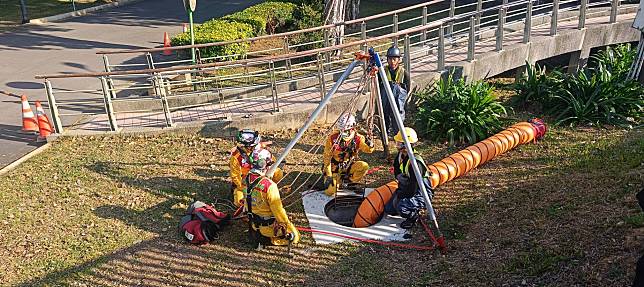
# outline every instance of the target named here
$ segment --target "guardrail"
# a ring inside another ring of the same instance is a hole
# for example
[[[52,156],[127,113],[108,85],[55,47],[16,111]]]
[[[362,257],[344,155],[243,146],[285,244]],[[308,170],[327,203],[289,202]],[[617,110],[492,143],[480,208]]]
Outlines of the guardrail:
[[[581,1],[573,0],[542,3],[526,0],[496,2],[489,0],[467,3],[457,6],[455,0],[443,1],[432,1],[398,10],[333,25],[328,25],[304,30],[221,43],[175,47],[170,49],[180,50],[247,41],[255,41],[285,37],[280,54],[255,58],[249,57],[232,61],[211,61],[217,59],[202,59],[193,66],[189,60],[155,61],[152,53],[164,48],[101,52],[105,65],[106,72],[96,73],[49,75],[35,77],[44,80],[53,121],[57,131],[62,133],[64,126],[62,118],[76,119],[80,116],[106,115],[110,130],[115,131],[119,129],[117,117],[121,114],[136,113],[163,113],[166,126],[173,126],[172,111],[209,105],[217,102],[222,104],[247,99],[270,97],[271,105],[270,112],[280,111],[280,93],[294,86],[298,89],[316,86],[322,98],[327,83],[343,71],[344,66],[353,60],[353,52],[372,46],[379,51],[383,51],[393,44],[403,47],[404,55],[403,64],[412,74],[416,68],[429,65],[435,70],[445,70],[446,53],[467,53],[467,61],[473,60],[478,45],[494,42],[495,50],[503,50],[505,38],[522,34],[524,44],[530,42],[531,28],[550,25],[550,35],[557,34],[558,22],[569,19],[558,19],[565,12],[575,12],[579,29],[583,28],[587,17],[610,10],[610,22],[615,23],[620,9],[619,0]],[[325,31],[339,25],[349,26],[360,22],[360,31],[347,33],[343,39],[336,39],[343,44],[331,45],[328,37],[324,37],[325,47],[295,52],[288,44],[288,37],[319,31]],[[70,90],[54,87],[52,81],[78,81],[86,81],[94,78],[99,85],[96,89]],[[130,63],[111,65],[108,56],[118,54],[144,54],[145,63]],[[369,29],[367,24],[392,15],[392,21]],[[74,94],[74,100],[57,101],[56,95]],[[412,12],[420,14],[400,21],[399,14]],[[551,21],[533,25],[533,20],[550,17]],[[270,47],[260,52],[267,53],[279,48]],[[524,28],[508,32],[504,30],[521,26]],[[433,11],[433,6],[449,8]],[[589,13],[589,8],[605,7]],[[387,28],[393,29],[391,33],[382,33]]]

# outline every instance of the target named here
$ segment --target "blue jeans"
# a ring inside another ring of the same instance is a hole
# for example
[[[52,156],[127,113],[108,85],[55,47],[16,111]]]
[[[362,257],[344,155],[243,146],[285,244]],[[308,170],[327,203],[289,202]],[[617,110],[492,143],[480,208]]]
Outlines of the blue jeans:
[[[393,136],[398,133],[398,129],[393,112],[393,110],[390,104],[384,88],[381,91],[381,95],[383,107],[385,126],[388,130],[393,133],[389,136]],[[396,101],[397,109],[403,121],[404,121],[405,117],[405,104],[408,94],[409,93],[398,84],[390,84],[394,98]]]

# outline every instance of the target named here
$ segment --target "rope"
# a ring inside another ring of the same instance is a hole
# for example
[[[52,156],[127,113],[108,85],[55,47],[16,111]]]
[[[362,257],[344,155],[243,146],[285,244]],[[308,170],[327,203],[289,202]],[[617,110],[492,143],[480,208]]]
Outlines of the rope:
[[[369,78],[369,74],[366,70],[359,83],[359,85],[350,102],[347,106],[342,112],[341,115],[349,112],[353,112],[356,108],[357,100],[359,95],[363,92],[367,82]],[[325,133],[321,133],[321,135],[318,141],[316,141],[317,144],[311,147],[308,151],[309,154],[314,150],[316,150],[312,153],[317,153],[322,146],[319,142],[322,142],[333,129],[333,128],[337,123],[340,117],[338,117],[331,126],[327,129]],[[313,176],[316,173],[312,173],[297,187],[291,189],[291,193],[282,200],[292,197],[291,196],[298,193]],[[298,171],[296,176],[291,182],[292,186],[299,178],[304,171]],[[321,174],[316,181],[312,186],[314,186],[322,178]],[[285,174],[283,178],[277,183],[279,184],[286,178],[287,174]],[[340,140],[338,138],[336,141]]]

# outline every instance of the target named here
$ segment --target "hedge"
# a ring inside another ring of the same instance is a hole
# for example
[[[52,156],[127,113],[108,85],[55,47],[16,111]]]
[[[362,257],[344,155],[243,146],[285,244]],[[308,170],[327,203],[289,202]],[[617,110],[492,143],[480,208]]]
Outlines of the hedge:
[[[269,28],[268,32],[273,33],[274,29],[278,30],[293,20],[293,13],[297,6],[293,3],[277,2],[265,2],[260,4],[252,6],[246,9],[221,18],[219,19],[231,22],[245,23],[252,26],[256,35],[266,34]]]
[[[210,20],[202,24],[195,27],[195,44],[200,44],[235,40],[244,38],[248,38],[266,33],[268,28],[271,33],[282,30],[288,29],[296,21],[293,15],[298,5],[286,2],[273,2],[271,1],[252,6],[239,12],[217,19]],[[204,48],[200,49],[202,58],[231,55],[241,55],[246,54],[249,48],[250,43],[238,43],[226,45]],[[190,34],[188,33],[182,33],[172,38],[172,46],[190,45]],[[233,56],[222,60],[231,60],[239,58],[239,56]],[[188,50],[183,50],[180,56],[185,57]]]
[[[226,21],[217,19],[214,19],[195,26],[195,44],[203,44],[208,43],[230,41],[254,36],[253,30],[253,26],[243,23]],[[237,43],[220,46],[214,46],[200,49],[200,54],[202,58],[227,55],[238,55],[247,53],[250,43]],[[184,32],[172,38],[171,42],[173,46],[190,45],[190,32]],[[184,57],[190,50],[184,50],[181,52]],[[239,58],[238,57],[230,57],[224,60],[234,59]]]

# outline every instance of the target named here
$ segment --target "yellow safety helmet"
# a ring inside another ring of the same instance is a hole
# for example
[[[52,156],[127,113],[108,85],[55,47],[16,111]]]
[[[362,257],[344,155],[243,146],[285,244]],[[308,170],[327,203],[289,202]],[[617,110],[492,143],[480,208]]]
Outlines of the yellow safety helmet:
[[[415,143],[418,141],[418,137],[416,131],[413,129],[409,127],[405,127],[405,132],[407,136],[408,141],[411,143]],[[399,131],[394,137],[394,139],[395,141],[400,143],[404,142],[403,139],[401,131]]]

